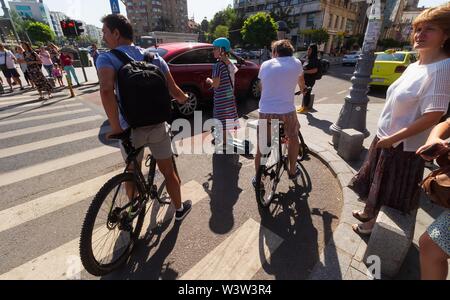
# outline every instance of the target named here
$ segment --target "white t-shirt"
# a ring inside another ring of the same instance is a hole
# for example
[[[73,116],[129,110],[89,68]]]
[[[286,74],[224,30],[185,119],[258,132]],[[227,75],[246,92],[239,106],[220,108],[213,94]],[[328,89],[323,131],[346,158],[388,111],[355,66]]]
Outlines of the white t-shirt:
[[[0,64],[5,64],[5,54],[6,56],[6,65],[8,69],[13,69],[15,68],[15,64],[12,58],[14,56],[11,51],[7,50],[6,49],[6,53],[5,51],[0,51]]]
[[[388,90],[386,104],[379,120],[377,136],[383,138],[390,136],[403,129],[409,126],[426,113],[435,112],[441,112],[444,114],[447,112],[450,100],[450,58],[431,64],[421,65],[417,62],[409,66],[399,79],[392,84]],[[414,152],[425,143],[432,129],[432,128],[398,143],[393,146],[396,147],[404,142],[404,151],[410,152]]]
[[[234,88],[235,86],[235,74],[240,70],[232,63],[231,62],[228,66],[228,68],[231,79],[233,86]]]
[[[292,57],[280,57],[274,58],[265,62],[261,65],[260,71],[258,76],[261,81],[262,87],[262,93],[260,103],[259,112],[267,114],[285,114],[295,111],[295,91],[299,78],[303,73],[302,63],[296,58],[291,56]]]

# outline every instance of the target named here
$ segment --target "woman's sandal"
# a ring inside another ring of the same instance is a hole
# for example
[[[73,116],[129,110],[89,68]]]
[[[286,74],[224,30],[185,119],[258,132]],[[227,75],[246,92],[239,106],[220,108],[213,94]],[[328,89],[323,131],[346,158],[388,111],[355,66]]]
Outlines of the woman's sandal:
[[[354,232],[360,235],[368,236],[372,234],[372,229],[366,229],[362,228],[362,224],[356,224],[352,225],[352,230],[353,228]]]
[[[360,222],[365,223],[371,220],[373,218],[367,217],[365,218],[360,216],[364,213],[361,213],[361,211],[353,211],[352,213],[353,217],[360,221]]]

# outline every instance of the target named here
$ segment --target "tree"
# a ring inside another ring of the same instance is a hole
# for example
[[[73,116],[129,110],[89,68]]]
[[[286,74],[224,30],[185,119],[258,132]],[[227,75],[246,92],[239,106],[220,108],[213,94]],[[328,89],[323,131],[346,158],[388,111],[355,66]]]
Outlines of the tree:
[[[28,34],[33,43],[41,42],[42,43],[46,44],[46,43],[54,41],[55,37],[55,35],[48,25],[40,22],[29,22],[26,27],[26,31]]]
[[[228,38],[229,36],[229,29],[228,27],[223,25],[218,25],[220,26],[217,26],[213,34],[213,38],[216,39],[221,37],[225,37]]]
[[[174,27],[170,20],[169,19],[165,17],[161,17],[158,21],[158,23],[154,30],[157,31],[173,32],[174,31]]]
[[[98,44],[98,40],[95,39],[90,36],[84,35],[83,36],[79,36],[75,39],[78,44],[79,47],[84,47],[84,48],[92,45],[93,44]]]
[[[208,32],[209,27],[209,23],[207,19],[206,20],[206,16],[201,23],[201,27],[200,25],[202,31],[204,32]]]
[[[13,23],[17,33],[19,36],[21,40],[32,42],[28,39],[26,29],[29,23],[33,21],[35,21],[30,18],[23,19],[23,18],[19,16],[17,12],[12,10],[11,12],[10,10],[11,19]]]
[[[289,29],[296,27],[294,23],[291,20],[292,9],[291,7],[287,7],[285,8],[278,4],[276,4],[270,14],[273,19],[277,22],[278,21],[283,21],[287,24]]]
[[[268,13],[260,12],[248,18],[245,22],[241,32],[244,42],[252,45],[258,48],[263,48],[266,46],[270,46],[271,42],[276,39],[277,35],[277,25],[274,20]]]
[[[327,30],[323,28],[319,29],[312,29],[300,30],[300,34],[304,35],[305,39],[305,41],[307,41],[310,43],[322,44],[328,42],[329,38],[329,35]]]

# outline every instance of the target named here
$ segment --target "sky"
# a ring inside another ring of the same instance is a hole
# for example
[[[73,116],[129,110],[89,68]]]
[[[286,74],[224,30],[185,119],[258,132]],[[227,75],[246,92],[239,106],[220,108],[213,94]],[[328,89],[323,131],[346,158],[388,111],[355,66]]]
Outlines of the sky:
[[[101,17],[111,12],[110,4],[109,0],[44,0],[44,1],[51,11],[60,11],[65,13],[70,17],[84,21],[88,24],[92,24],[101,27]],[[194,16],[196,20],[199,24],[206,16],[210,21],[216,12],[226,8],[229,4],[233,5],[233,0],[188,0],[188,9],[189,17]],[[419,6],[426,6],[424,7],[436,6],[447,2],[449,0],[420,0]],[[119,0],[121,12],[126,15],[125,7]]]

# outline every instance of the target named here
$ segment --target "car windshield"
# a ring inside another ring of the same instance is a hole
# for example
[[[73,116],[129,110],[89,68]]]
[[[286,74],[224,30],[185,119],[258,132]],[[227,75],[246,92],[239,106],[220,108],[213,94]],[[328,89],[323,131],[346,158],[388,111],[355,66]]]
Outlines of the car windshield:
[[[163,48],[156,48],[152,47],[148,49],[152,52],[154,52],[158,53],[159,56],[164,57],[168,52],[169,51]]]
[[[382,53],[377,55],[376,61],[395,61],[400,62],[404,61],[406,54],[396,53],[390,54],[386,53]]]

